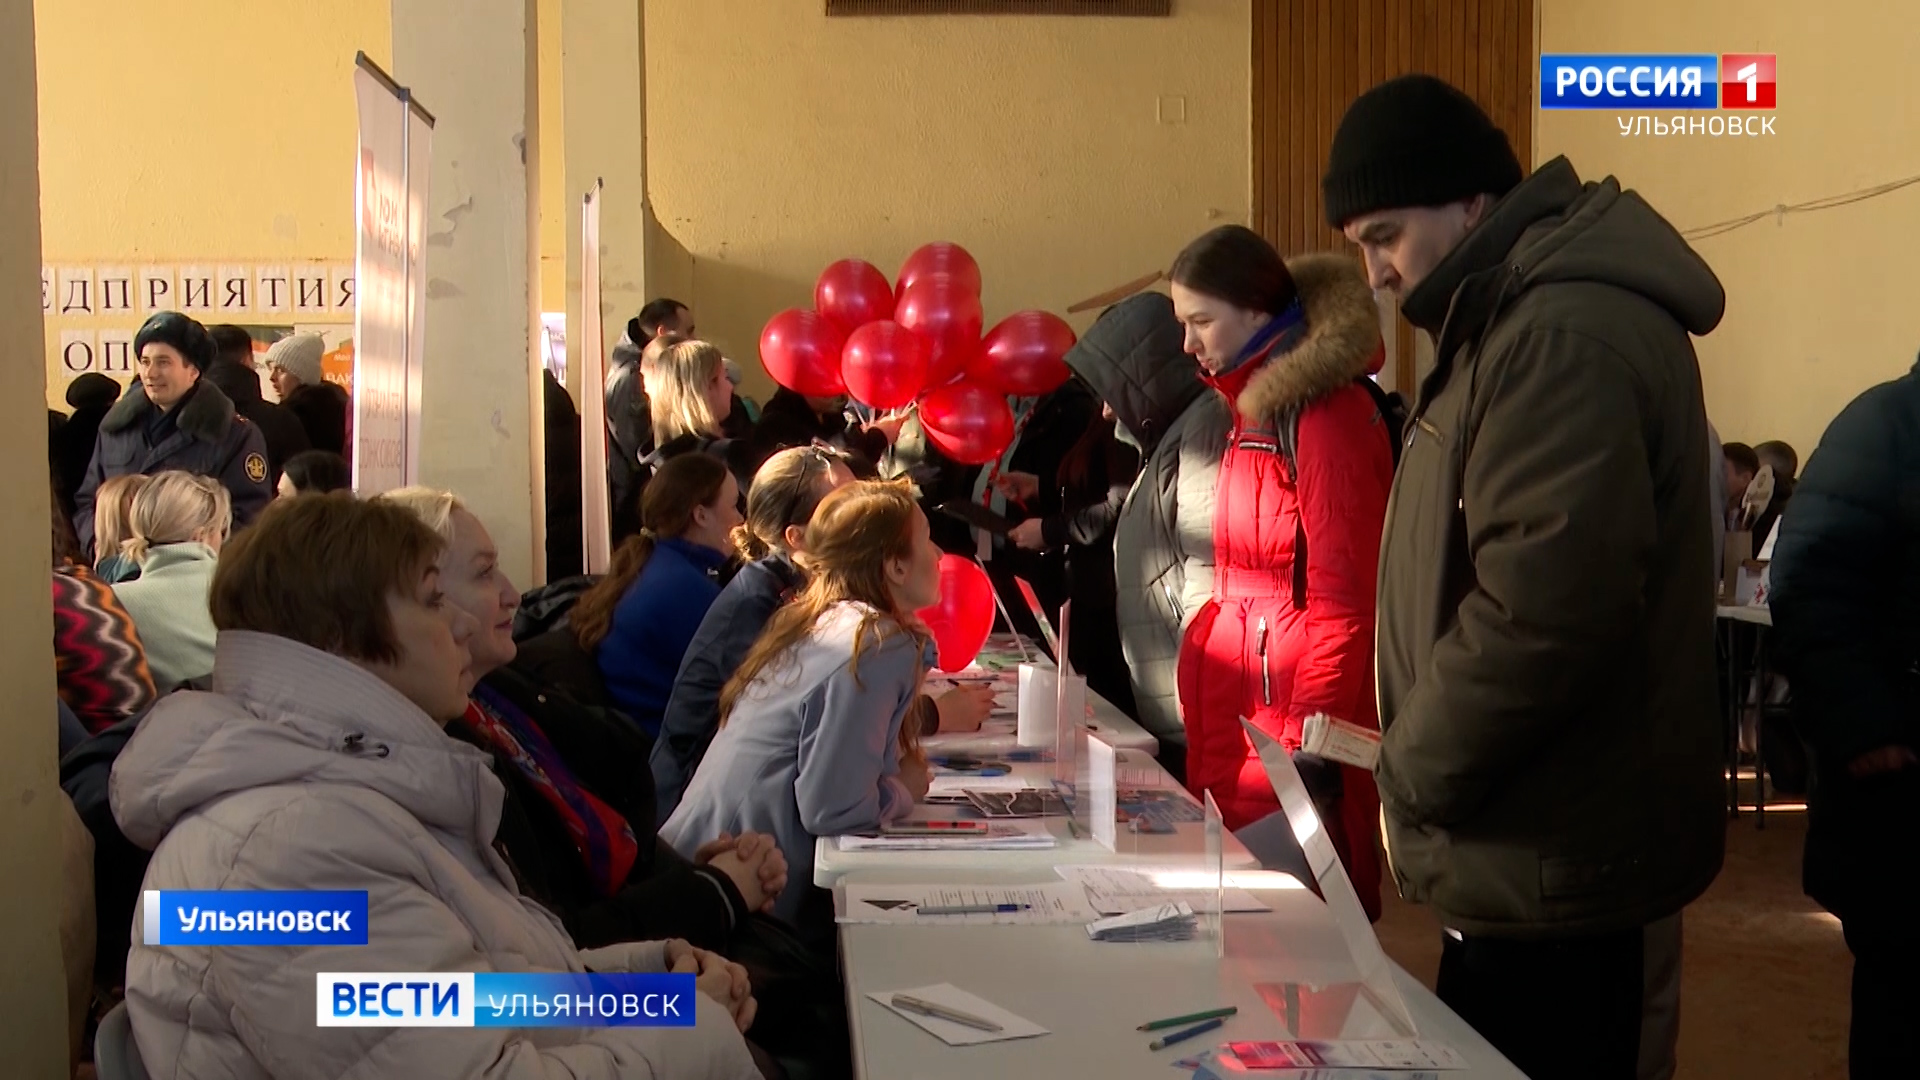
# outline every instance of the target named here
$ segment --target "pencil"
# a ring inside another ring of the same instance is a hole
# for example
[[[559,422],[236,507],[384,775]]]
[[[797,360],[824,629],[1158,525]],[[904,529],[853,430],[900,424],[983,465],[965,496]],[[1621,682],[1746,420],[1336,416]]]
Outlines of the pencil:
[[[1224,1024],[1225,1017],[1213,1019],[1186,1029],[1169,1034],[1153,1041],[1149,1045],[1149,1050],[1159,1050],[1195,1037],[1218,1028]]]
[[[1190,1014],[1152,1021],[1138,1026],[1137,1031],[1151,1031],[1222,1017],[1228,1017],[1237,1014],[1237,1007],[1230,1006],[1197,1012]]]

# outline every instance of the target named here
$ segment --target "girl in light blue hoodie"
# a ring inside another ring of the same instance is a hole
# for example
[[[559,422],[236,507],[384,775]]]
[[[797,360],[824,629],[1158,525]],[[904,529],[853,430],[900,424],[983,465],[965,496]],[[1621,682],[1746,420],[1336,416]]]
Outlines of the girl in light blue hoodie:
[[[931,541],[927,520],[904,483],[860,482],[841,488],[823,500],[807,528],[804,565],[810,576],[804,593],[776,614],[722,694],[720,728],[661,837],[686,856],[720,835],[756,831],[774,836],[789,864],[788,882],[774,909],[806,933],[832,934],[831,900],[811,884],[816,837],[867,831],[905,816],[928,789],[928,770],[912,724],[903,724],[926,670],[931,637],[913,613],[939,600],[939,551]]]

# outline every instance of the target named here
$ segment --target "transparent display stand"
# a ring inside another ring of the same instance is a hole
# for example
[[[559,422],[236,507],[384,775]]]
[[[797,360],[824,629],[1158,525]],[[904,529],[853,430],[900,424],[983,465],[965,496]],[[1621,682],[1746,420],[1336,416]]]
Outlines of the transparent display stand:
[[[1406,1039],[1419,1033],[1394,979],[1392,965],[1382,948],[1303,781],[1284,746],[1243,719],[1243,724],[1274,790],[1291,831],[1306,858],[1337,935],[1329,942],[1324,934],[1287,933],[1256,922],[1223,920],[1223,959],[1247,964],[1258,992],[1296,1039]],[[1261,972],[1285,973],[1283,978],[1266,979]]]

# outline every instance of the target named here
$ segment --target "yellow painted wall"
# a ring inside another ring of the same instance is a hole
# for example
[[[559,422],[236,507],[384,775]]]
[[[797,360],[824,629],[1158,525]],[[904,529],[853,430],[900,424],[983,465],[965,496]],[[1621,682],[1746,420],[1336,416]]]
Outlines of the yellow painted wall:
[[[1250,0],[1181,0],[1172,18],[995,16],[827,18],[816,0],[648,0],[646,14],[648,183],[658,219],[693,256],[692,297],[699,328],[767,385],[755,369],[759,329],[781,307],[811,304],[811,285],[825,264],[842,257],[865,257],[891,275],[914,246],[939,238],[963,243],[981,262],[988,323],[1016,309],[1054,309],[1169,263],[1185,242],[1215,224],[1248,219]],[[1161,123],[1159,98],[1184,98],[1184,122]]]
[[[1565,153],[1586,178],[1615,173],[1682,230],[1709,225],[1780,206],[1858,190],[1920,173],[1920,119],[1899,79],[1920,29],[1920,12],[1907,0],[1841,0],[1815,5],[1786,0],[1611,0],[1539,0],[1542,52],[1771,52],[1777,54],[1778,102],[1774,137],[1622,137],[1614,112],[1541,112],[1537,119],[1538,161]],[[1920,271],[1914,264],[1911,239],[1920,232],[1920,185],[1851,206],[1767,219],[1726,235],[1694,243],[1727,287],[1727,317],[1699,346],[1709,413],[1725,440],[1747,442],[1784,437],[1806,458],[1832,416],[1862,389],[1908,370],[1920,345]]]
[[[392,70],[391,0],[171,0],[163,5],[119,0],[34,0],[38,73],[44,258],[47,265],[102,265],[202,261],[209,265],[323,260],[351,264],[353,252],[351,172],[357,127],[351,70],[356,50]],[[564,299],[564,194],[556,145],[543,159],[541,268],[545,310],[558,310]],[[560,91],[557,22],[558,0],[541,0],[542,128],[559,132]],[[138,311],[115,318],[56,312],[46,320],[50,354],[64,329],[132,329],[140,322]],[[64,409],[65,375],[50,360],[48,400]]]
[[[562,51],[561,0],[537,0],[539,82],[538,120],[541,142],[538,180],[540,221],[538,286],[541,312],[565,312],[568,197],[565,180],[563,80],[561,76]]]
[[[332,0],[328,3],[258,3],[247,0],[174,0],[166,5],[128,4],[121,0],[35,0],[44,260],[49,266],[204,262],[207,266],[324,260],[350,265],[354,257],[352,163],[357,140],[351,69],[358,50],[385,66],[390,63],[390,0]],[[131,330],[140,325],[141,313],[62,314],[57,308],[47,319],[49,401],[64,408],[65,376],[52,356],[62,329]],[[293,322],[291,315],[242,321]]]

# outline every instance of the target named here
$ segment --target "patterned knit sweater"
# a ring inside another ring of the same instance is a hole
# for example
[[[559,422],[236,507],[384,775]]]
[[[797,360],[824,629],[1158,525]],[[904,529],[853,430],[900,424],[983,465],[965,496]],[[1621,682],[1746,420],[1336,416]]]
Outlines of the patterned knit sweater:
[[[90,732],[96,732],[147,709],[158,695],[133,621],[110,587],[84,566],[69,564],[57,568],[52,575],[56,664],[59,695]]]

